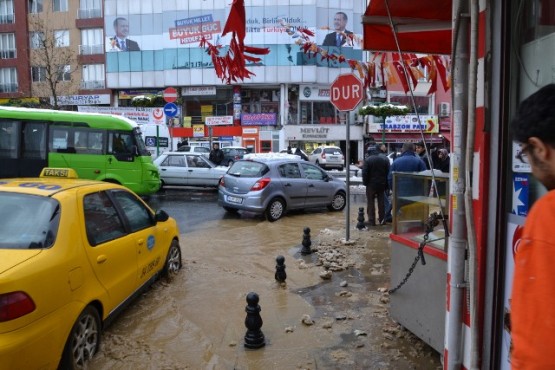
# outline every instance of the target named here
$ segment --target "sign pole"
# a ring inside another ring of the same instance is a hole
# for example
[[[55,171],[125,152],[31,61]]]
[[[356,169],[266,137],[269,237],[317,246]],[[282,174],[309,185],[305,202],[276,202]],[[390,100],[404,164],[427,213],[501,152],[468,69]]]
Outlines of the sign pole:
[[[157,157],[160,155],[159,150],[159,125],[156,125],[156,151]]]
[[[346,241],[349,241],[350,237],[350,124],[349,120],[350,112],[346,112],[346,172]]]

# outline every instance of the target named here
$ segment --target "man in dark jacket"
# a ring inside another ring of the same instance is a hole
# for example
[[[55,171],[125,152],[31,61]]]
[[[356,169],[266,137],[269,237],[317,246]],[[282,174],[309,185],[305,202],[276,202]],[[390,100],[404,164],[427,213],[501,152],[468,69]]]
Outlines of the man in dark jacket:
[[[220,165],[223,161],[224,157],[224,155],[223,151],[219,148],[219,144],[214,142],[213,147],[213,148],[209,155],[209,160],[216,164],[216,165]]]
[[[385,191],[387,187],[387,180],[390,164],[387,158],[379,154],[379,148],[374,146],[369,148],[369,156],[365,159],[362,171],[362,177],[363,183],[366,187],[367,205],[367,211],[369,223],[370,226],[376,226],[375,213],[375,198],[377,198],[379,223],[382,224],[385,218],[385,206],[384,201]]]
[[[424,163],[426,167],[426,169],[430,169],[429,158],[428,152],[424,142],[419,142],[415,144],[415,153],[421,158]]]
[[[403,206],[412,202],[402,198],[413,196],[423,195],[422,182],[417,179],[406,177],[396,179],[396,185],[393,189],[393,172],[418,172],[425,171],[426,167],[424,163],[414,151],[414,144],[410,143],[404,143],[401,150],[402,154],[394,160],[390,168],[388,179],[389,186],[392,191],[396,192],[395,197],[397,198],[395,213]]]

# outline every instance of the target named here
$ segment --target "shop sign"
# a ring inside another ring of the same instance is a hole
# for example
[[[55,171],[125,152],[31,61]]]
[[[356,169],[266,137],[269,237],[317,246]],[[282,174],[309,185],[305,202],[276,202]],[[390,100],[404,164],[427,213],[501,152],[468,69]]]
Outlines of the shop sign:
[[[134,121],[138,124],[166,124],[166,117],[162,108],[141,107],[112,107],[90,106],[78,106],[78,112],[84,112],[106,114],[123,116]]]
[[[241,118],[241,122],[242,126],[272,126],[276,125],[277,117],[277,113],[242,113]]]
[[[182,96],[211,96],[216,95],[216,87],[214,86],[196,86],[191,87],[186,87],[182,88]]]
[[[304,85],[300,85],[300,91],[299,100],[304,101],[330,101],[330,86],[322,86]]]
[[[110,104],[110,94],[95,94],[91,95],[78,95],[58,96],[57,101],[58,105],[62,106],[69,105],[91,105]],[[54,99],[55,98],[51,97],[50,102],[53,106],[54,102]]]
[[[418,120],[418,116],[414,115],[405,115],[403,116],[398,116],[386,117],[384,123],[368,123],[368,133],[382,133],[385,127],[385,132],[413,133],[418,132],[418,133],[422,130],[426,133],[439,133],[438,115],[420,115],[420,124]]]
[[[209,126],[228,125],[232,125],[233,123],[233,116],[209,116],[205,118],[205,125]]]
[[[194,124],[192,128],[193,128],[193,137],[204,137],[204,125],[196,124]]]
[[[243,134],[256,134],[258,133],[258,129],[256,128],[243,128],[242,131]]]
[[[317,128],[300,128],[300,135],[302,139],[327,139],[328,137],[329,132],[330,128],[319,127]]]

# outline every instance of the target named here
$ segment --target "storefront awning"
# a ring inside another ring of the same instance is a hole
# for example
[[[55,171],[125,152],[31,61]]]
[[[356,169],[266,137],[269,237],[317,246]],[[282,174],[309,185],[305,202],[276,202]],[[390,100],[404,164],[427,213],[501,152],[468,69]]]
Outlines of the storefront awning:
[[[397,46],[393,34],[387,9],[388,6],[399,44],[402,53],[410,52],[432,54],[450,54],[452,43],[452,0],[426,0],[418,1],[396,0],[370,0],[369,4],[363,17],[363,28],[364,50],[375,51],[397,51]]]

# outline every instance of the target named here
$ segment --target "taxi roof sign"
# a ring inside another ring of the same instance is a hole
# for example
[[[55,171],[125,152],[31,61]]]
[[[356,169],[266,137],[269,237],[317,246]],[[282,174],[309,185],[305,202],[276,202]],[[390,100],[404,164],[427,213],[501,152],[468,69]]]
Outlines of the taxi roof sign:
[[[79,178],[75,170],[70,168],[43,168],[43,169],[40,174],[41,179],[42,178],[50,177],[59,178],[65,178],[75,179]]]

